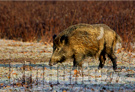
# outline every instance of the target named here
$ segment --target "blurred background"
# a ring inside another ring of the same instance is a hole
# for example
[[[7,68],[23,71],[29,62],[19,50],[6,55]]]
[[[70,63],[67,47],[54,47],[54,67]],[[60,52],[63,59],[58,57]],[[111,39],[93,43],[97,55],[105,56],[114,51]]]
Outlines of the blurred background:
[[[79,23],[84,23],[93,24],[102,23],[106,24],[116,31],[122,38],[124,42],[128,43],[131,42],[135,41],[135,2],[133,1],[6,1],[4,2],[0,1],[0,38],[3,39],[11,39],[24,41],[33,42],[33,41],[40,42],[48,42],[48,43],[52,42],[52,35],[57,34],[65,29],[71,25],[73,25]]]

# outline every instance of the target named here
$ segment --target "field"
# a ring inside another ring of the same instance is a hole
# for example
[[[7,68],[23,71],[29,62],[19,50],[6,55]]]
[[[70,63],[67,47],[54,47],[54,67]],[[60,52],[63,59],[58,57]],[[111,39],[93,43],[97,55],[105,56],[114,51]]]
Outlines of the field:
[[[99,1],[37,1],[6,1],[4,2],[0,1],[0,92],[25,92],[23,91],[30,92],[78,92],[122,92],[135,92],[135,25],[135,2],[133,1]],[[87,58],[82,62],[84,62],[82,70],[78,69],[73,70],[72,60],[68,60],[62,64],[58,64],[54,66],[50,67],[48,63],[53,51],[52,36],[59,33],[71,25],[77,24],[78,23],[86,23],[93,24],[102,23],[106,24],[116,31],[122,38],[122,46],[119,44],[116,45],[116,49],[115,53],[117,57],[117,61],[119,72],[114,72],[112,68],[112,62],[108,58],[105,64],[105,66],[102,70],[98,70],[99,61],[94,58]]]
[[[114,72],[112,68],[112,64],[110,60],[108,58],[105,65],[105,66],[102,70],[98,70],[97,66],[98,68],[99,61],[94,59],[95,58],[87,58],[82,62],[84,62],[82,70],[76,69],[78,70],[73,70],[72,60],[68,60],[67,62],[50,67],[48,64],[48,62],[51,56],[52,52],[52,45],[50,44],[30,42],[23,42],[12,40],[0,40],[0,52],[1,50],[0,57],[0,90],[1,91],[5,92],[10,91],[8,92],[17,91],[33,91],[35,92],[40,91],[64,92],[62,91],[69,92],[73,92],[75,91],[79,92],[104,91],[113,91],[117,92],[118,91],[135,91],[135,52],[131,51],[127,52],[124,48],[120,48],[119,44],[117,44],[116,56],[118,57],[118,63],[117,61],[119,72]],[[133,46],[133,50],[135,46],[135,45]]]

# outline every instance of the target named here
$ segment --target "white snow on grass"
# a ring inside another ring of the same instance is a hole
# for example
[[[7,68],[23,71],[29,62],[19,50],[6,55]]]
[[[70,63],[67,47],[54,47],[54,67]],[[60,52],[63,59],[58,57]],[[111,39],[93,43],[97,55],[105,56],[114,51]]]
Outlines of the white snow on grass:
[[[112,62],[107,58],[104,68],[100,70],[98,70],[99,61],[91,58],[87,58],[84,60],[83,69],[72,70],[72,61],[70,60],[67,61],[62,64],[58,64],[52,67],[48,66],[48,61],[40,62],[38,61],[34,63],[26,62],[28,61],[23,60],[24,63],[15,62],[11,62],[11,64],[9,67],[9,63],[1,63],[0,66],[0,92],[13,92],[17,91],[24,92],[24,91],[29,92],[29,91],[34,92],[38,92],[36,91],[43,92],[98,92],[100,91],[105,92],[112,91],[116,92],[121,91],[130,92],[135,91],[135,53],[133,52],[127,52],[123,50],[119,44],[118,43],[116,49],[120,49],[121,50],[116,50],[118,69],[122,71],[118,72],[114,72],[112,68]],[[51,57],[52,51],[52,46],[48,44],[49,45],[45,45],[42,43],[36,43],[22,42],[10,40],[0,40],[0,59],[4,59],[25,58],[31,58],[35,59],[44,58],[44,57],[49,59]]]
[[[55,92],[53,91],[61,92],[64,90],[68,92],[76,91],[79,92],[79,90],[83,90],[80,92],[89,91],[87,92],[105,90],[113,91],[126,90],[131,91],[135,90],[135,74],[134,76],[135,70],[133,69],[129,70],[129,67],[127,67],[123,68],[123,66],[119,66],[120,69],[120,67],[122,68],[121,72],[114,72],[111,65],[105,66],[102,70],[98,70],[97,67],[90,64],[89,65],[85,63],[83,67],[83,71],[78,69],[76,74],[75,70],[72,70],[72,66],[71,63],[64,63],[65,67],[59,64],[54,66],[50,69],[49,65],[48,67],[48,62],[43,63],[45,64],[39,64],[34,66],[26,64],[25,70],[24,72],[22,68],[23,66],[22,64],[18,64],[18,67],[12,66],[11,65],[12,68],[10,70],[10,84],[9,81],[9,77],[8,79],[9,73],[9,68],[7,67],[0,67],[0,74],[1,78],[0,80],[0,84],[4,83],[3,86],[0,86],[0,91],[4,91],[13,90],[13,91],[18,90],[22,91],[26,90],[35,91],[50,91]],[[25,83],[21,85],[24,85],[22,86],[17,86],[20,84],[13,86],[13,84],[22,83],[23,78],[25,79]],[[32,76],[32,88],[29,87],[30,75]],[[44,69],[43,71],[43,67],[44,65]],[[24,75],[25,73],[25,77],[23,77]],[[57,67],[58,65],[59,67],[59,68]],[[31,67],[31,71],[30,69]],[[131,73],[131,77],[130,75]]]

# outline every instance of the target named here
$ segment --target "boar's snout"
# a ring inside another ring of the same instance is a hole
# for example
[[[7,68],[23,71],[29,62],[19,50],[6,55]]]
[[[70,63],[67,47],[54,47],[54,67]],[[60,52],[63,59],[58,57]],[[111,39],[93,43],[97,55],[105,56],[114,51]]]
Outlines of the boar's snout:
[[[53,66],[55,64],[53,64],[51,59],[50,58],[49,65],[49,66]]]
[[[49,64],[49,66],[53,66],[53,65],[57,64],[57,62],[53,62],[55,61],[50,59]]]
[[[49,66],[52,66],[51,61],[50,59],[49,64]]]
[[[58,63],[61,63],[65,61],[66,59],[64,56],[60,58],[51,58],[49,62],[49,66],[52,66]]]

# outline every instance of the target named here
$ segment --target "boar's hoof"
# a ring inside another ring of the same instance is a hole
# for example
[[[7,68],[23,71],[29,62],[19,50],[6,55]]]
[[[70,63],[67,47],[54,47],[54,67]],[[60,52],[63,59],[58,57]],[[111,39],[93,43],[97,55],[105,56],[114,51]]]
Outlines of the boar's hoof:
[[[116,71],[117,70],[117,66],[113,66],[113,70]]]
[[[49,62],[49,66],[52,66],[51,62],[50,64]]]
[[[99,65],[98,68],[99,70],[103,68],[103,65]]]
[[[97,68],[100,70],[103,68],[99,67]]]
[[[116,68],[118,67],[113,67],[113,70],[116,72],[121,72],[121,69]]]

